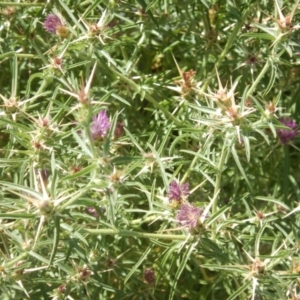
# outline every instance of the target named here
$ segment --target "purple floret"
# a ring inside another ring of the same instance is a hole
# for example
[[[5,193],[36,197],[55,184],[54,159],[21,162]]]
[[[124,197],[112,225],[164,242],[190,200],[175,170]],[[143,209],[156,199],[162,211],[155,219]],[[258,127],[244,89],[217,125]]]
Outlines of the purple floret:
[[[99,138],[103,138],[107,136],[110,126],[109,118],[108,117],[106,111],[100,111],[97,115],[93,117],[93,121],[91,126],[91,130],[92,138],[95,140]]]
[[[44,22],[44,29],[49,32],[55,34],[57,32],[58,28],[64,26],[61,20],[58,16],[54,14],[49,14]]]
[[[169,186],[168,195],[169,200],[170,202],[173,200],[178,201],[180,202],[183,198],[188,196],[190,194],[189,189],[189,183],[180,184],[173,180]]]
[[[277,132],[278,136],[279,136],[281,143],[285,145],[291,141],[298,135],[297,124],[296,122],[289,118],[281,118],[280,121],[281,123],[290,128],[291,129],[278,129]]]
[[[202,208],[198,208],[190,204],[186,203],[187,204],[183,204],[176,217],[176,219],[182,226],[189,227],[189,229],[192,229],[196,227],[199,221],[199,219],[202,214],[204,210]]]

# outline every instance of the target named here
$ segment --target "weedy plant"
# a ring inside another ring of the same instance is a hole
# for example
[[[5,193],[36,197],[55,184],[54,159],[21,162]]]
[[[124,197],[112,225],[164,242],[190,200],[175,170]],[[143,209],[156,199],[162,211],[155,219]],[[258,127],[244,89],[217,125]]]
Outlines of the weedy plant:
[[[144,1],[63,0],[45,1],[0,2],[0,96],[1,100],[0,115],[0,186],[0,273],[1,299],[174,299],[227,300],[300,299],[299,213],[300,209],[298,127],[300,110],[299,57],[299,17],[300,1],[215,0],[179,1],[172,0]]]

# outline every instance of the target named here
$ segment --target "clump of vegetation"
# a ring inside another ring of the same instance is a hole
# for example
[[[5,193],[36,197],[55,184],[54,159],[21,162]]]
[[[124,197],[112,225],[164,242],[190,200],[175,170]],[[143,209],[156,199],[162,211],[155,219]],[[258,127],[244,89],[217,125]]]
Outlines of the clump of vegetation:
[[[0,275],[1,299],[229,299],[300,299],[299,276],[300,265],[299,244],[300,208],[298,128],[300,87],[299,80],[299,1],[290,3],[249,0],[239,1],[133,1],[71,0],[43,1],[0,2],[0,96],[1,100],[0,115],[0,187]]]

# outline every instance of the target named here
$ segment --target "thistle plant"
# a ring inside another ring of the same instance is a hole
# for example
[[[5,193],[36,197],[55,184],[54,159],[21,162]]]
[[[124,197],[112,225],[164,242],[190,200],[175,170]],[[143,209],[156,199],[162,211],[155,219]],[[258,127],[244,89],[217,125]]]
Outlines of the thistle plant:
[[[1,299],[195,299],[199,300],[240,299],[299,299],[299,228],[300,224],[299,153],[299,1],[172,1],[45,1],[0,2],[0,144],[0,273]]]

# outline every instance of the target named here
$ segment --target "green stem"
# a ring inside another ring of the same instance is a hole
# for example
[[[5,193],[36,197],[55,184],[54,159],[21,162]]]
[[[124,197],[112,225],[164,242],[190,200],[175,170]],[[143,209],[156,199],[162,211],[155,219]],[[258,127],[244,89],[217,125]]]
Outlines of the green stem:
[[[38,59],[40,58],[36,56],[38,55],[29,54],[25,54],[15,53],[16,56],[20,58],[27,58],[34,59]]]
[[[46,92],[48,91],[44,92],[50,83],[51,79],[49,77],[45,77],[42,82],[42,83],[39,88],[37,92],[35,92],[35,94],[27,104],[26,104],[27,106],[34,102],[35,100],[44,94],[48,93]],[[26,95],[30,96],[29,95],[30,93],[30,89],[28,89]]]
[[[148,224],[153,221],[157,219],[159,217],[156,215],[152,215],[150,216],[149,216],[145,218],[136,219],[131,221],[130,224],[133,225],[140,225],[144,223],[148,223]]]
[[[97,161],[98,155],[96,151],[94,141],[91,134],[90,127],[88,126],[84,126],[85,136],[88,141],[93,158],[94,161]],[[92,175],[91,182],[93,182],[95,178],[96,179],[98,171],[97,168],[94,168],[92,172]],[[99,166],[98,167],[99,169]]]
[[[5,264],[4,265],[4,269],[8,268],[12,266],[28,256],[28,252],[24,250],[24,252],[23,252],[18,256],[14,258]]]
[[[84,127],[85,137],[88,141],[88,143],[90,147],[93,157],[94,160],[96,160],[97,156],[96,151],[95,153],[94,141],[92,137],[90,128],[90,124],[88,125],[84,124]],[[90,115],[90,112],[89,113]]]
[[[212,205],[212,215],[214,215],[217,211],[218,208],[217,205],[221,183],[221,179],[224,165],[227,154],[226,147],[226,142],[224,141],[222,150],[218,167],[215,184],[214,195],[214,201]],[[213,230],[212,232],[212,236],[214,240],[215,238],[216,233],[215,231],[216,227],[216,223],[214,222],[212,225]]]
[[[65,202],[61,205],[58,207],[57,211],[58,213],[61,212],[69,206],[73,204],[78,198],[82,196],[89,190],[90,186],[91,185],[87,185],[84,189],[79,189],[81,190],[77,193],[66,202]]]
[[[215,69],[218,69],[219,66],[225,57],[228,53],[230,49],[236,40],[237,36],[240,31],[242,27],[245,23],[245,21],[250,11],[250,6],[249,6],[244,15],[236,24],[232,33],[229,38],[226,45],[225,46],[223,51],[219,56],[217,61],[215,64]],[[203,92],[206,90],[209,83],[212,78],[214,78],[214,76],[211,77],[205,81],[201,89],[202,93]]]
[[[47,77],[43,79],[43,81],[37,92],[35,93],[35,97],[40,94],[42,94],[43,91],[47,88],[49,84],[51,79]]]
[[[247,92],[246,97],[247,98],[252,94],[258,84],[261,80],[262,78],[268,70],[270,66],[270,60],[267,60],[267,61],[264,67],[260,73],[257,77],[255,81],[254,81],[252,85]]]
[[[181,182],[185,182],[186,178],[188,177],[190,173],[193,169],[198,159],[198,157],[199,156],[195,155],[191,163],[189,168],[187,170],[183,177],[182,176]],[[198,154],[204,150],[200,148],[199,149],[197,153]]]
[[[289,148],[289,145],[284,145],[284,162],[283,179],[283,186],[284,196],[285,200],[287,200],[288,194],[289,176],[290,160]]]
[[[126,236],[143,238],[154,239],[178,240],[182,240],[182,241],[186,240],[190,241],[194,239],[194,237],[192,236],[188,238],[187,239],[187,235],[179,235],[171,234],[173,235],[168,234],[150,233],[146,233],[134,231],[125,230],[109,229],[82,229],[81,231],[84,233],[88,233],[98,235],[111,235]]]
[[[6,2],[0,2],[0,6],[21,6],[25,7],[28,6],[26,7],[39,6],[45,6],[45,4],[43,3],[22,3]]]
[[[0,59],[2,59],[16,56],[17,57],[22,58],[39,59],[40,59],[39,57],[33,54],[27,54],[17,53],[14,51],[10,51],[12,52],[7,52],[3,54],[0,55]]]

